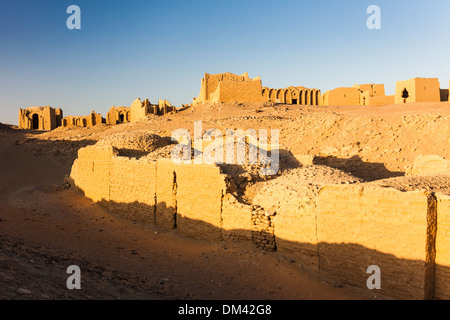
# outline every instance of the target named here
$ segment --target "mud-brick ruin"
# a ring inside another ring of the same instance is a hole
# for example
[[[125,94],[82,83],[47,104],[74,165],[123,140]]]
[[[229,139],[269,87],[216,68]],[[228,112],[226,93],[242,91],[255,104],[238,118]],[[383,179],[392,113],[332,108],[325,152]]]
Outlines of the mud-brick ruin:
[[[262,83],[260,77],[250,78],[249,77],[247,72],[240,76],[230,73],[224,73],[211,75],[206,72],[201,81],[201,87],[199,96],[193,99],[193,104],[208,103],[231,103],[235,102],[244,103],[256,103],[267,102],[267,99],[263,95]]]
[[[32,107],[24,109],[19,109],[19,129],[44,130],[51,130],[55,129],[61,125],[63,116],[63,111],[59,108],[56,109],[49,106],[43,107]]]
[[[103,123],[103,119],[101,114],[97,113],[94,112],[96,111],[92,111],[90,115],[86,116],[69,116],[65,117],[62,121],[62,127],[92,127],[99,124]]]
[[[292,86],[282,89],[275,89],[262,86],[261,77],[250,78],[248,73],[237,75],[230,73],[210,74],[206,73],[201,81],[200,95],[192,100],[192,106],[204,103],[265,103],[315,106],[321,105],[326,106],[378,106],[419,102],[435,102],[448,101],[449,95],[449,89],[441,89],[438,78],[416,78],[397,82],[395,94],[386,96],[384,84],[356,84],[352,87],[341,87],[329,90],[322,94],[320,89],[313,89],[300,86]],[[111,125],[135,121],[146,118],[152,115],[161,116],[177,111],[176,107],[166,100],[159,99],[158,104],[153,104],[147,99],[142,102],[139,97],[128,107],[119,107],[113,106],[108,112],[105,120],[100,114],[93,112],[87,116],[69,116],[63,119],[62,110],[48,107],[34,107],[19,110],[19,129],[52,130],[60,126],[67,127],[79,126],[88,127],[104,123]]]
[[[262,86],[261,77],[249,78],[248,73],[239,76],[231,73],[211,74],[206,73],[201,82],[200,95],[193,100],[193,104],[208,103],[254,103],[269,102],[278,104],[340,106],[354,106],[358,105],[369,106],[378,106],[419,102],[433,102],[448,101],[448,89],[441,89],[439,80],[435,78],[416,78],[396,82],[396,94],[385,96],[385,84],[356,84],[351,87],[341,87],[329,90],[322,94],[320,89],[307,88],[302,86],[292,86],[282,89],[275,89]]]
[[[263,95],[267,101],[275,103],[289,104],[300,105],[322,105],[321,93],[319,89],[309,89],[301,86],[297,87],[291,87],[283,89],[273,89],[265,87],[263,89]]]
[[[410,80],[402,81],[397,82],[396,86],[395,101],[396,104],[399,104],[415,102],[441,102],[440,85],[439,80],[436,78],[427,79],[421,78],[415,78]]]
[[[161,116],[177,111],[175,107],[171,105],[169,101],[160,99],[157,105],[153,104],[147,99],[143,102],[138,98],[132,103],[131,107],[117,107],[113,106],[107,113],[106,119],[99,113],[92,111],[88,116],[68,116],[63,119],[63,112],[60,108],[54,109],[49,106],[43,107],[34,107],[23,109],[19,109],[19,129],[39,130],[48,131],[53,130],[59,127],[67,128],[74,127],[93,127],[105,123],[108,125],[115,125],[147,118],[152,115]]]
[[[112,106],[110,110],[108,112],[106,118],[106,124],[111,125],[117,125],[115,124],[130,122],[131,120],[131,108],[122,106],[120,107]]]
[[[157,105],[151,104],[149,100],[141,101],[139,97],[131,104],[130,113],[130,121],[135,121],[146,118],[150,115],[165,115],[170,112],[175,112],[176,108],[170,104],[167,100],[160,99]]]
[[[174,230],[184,236],[211,242],[231,241],[252,243],[263,250],[275,251],[298,262],[302,269],[315,275],[365,289],[367,278],[365,266],[378,265],[383,269],[383,284],[379,294],[402,299],[450,299],[450,253],[450,196],[442,193],[434,193],[423,189],[403,190],[388,186],[389,182],[361,182],[345,176],[345,184],[321,183],[317,187],[313,181],[304,181],[302,173],[315,172],[316,177],[331,170],[313,166],[314,160],[285,173],[279,178],[267,181],[257,190],[252,203],[243,202],[235,191],[241,177],[230,173],[226,165],[176,164],[169,158],[132,158],[122,155],[118,139],[108,139],[79,150],[68,181],[84,192],[85,196],[102,205],[114,214],[143,225],[155,225],[164,230]],[[419,158],[409,174],[450,173],[450,161],[435,157]],[[143,133],[139,136],[124,136],[123,140],[150,141],[156,146],[148,149],[156,151],[167,146],[155,144],[163,141],[154,135]],[[279,195],[287,189],[291,190],[289,199],[279,202]],[[307,156],[295,156],[300,161],[304,161]]]

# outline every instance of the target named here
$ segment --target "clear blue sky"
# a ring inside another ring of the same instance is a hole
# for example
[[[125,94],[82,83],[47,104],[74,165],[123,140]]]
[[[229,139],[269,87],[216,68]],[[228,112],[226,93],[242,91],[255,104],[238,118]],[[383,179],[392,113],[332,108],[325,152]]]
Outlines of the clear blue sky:
[[[0,122],[17,124],[18,109],[32,106],[49,105],[62,108],[65,115],[88,115],[92,109],[105,115],[111,106],[128,105],[137,97],[155,102],[162,97],[177,106],[189,103],[200,91],[200,81],[204,73],[232,72],[238,74],[249,72],[250,77],[261,76],[264,86],[279,88],[292,85],[318,88],[323,91],[342,86],[351,86],[357,83],[385,83],[388,94],[393,94],[396,81],[419,77],[438,77],[442,88],[448,88],[450,77],[450,0],[419,1],[413,0],[308,0],[183,0],[146,1],[104,0],[0,0]],[[381,30],[370,30],[366,27],[367,7],[372,4],[381,6]],[[81,8],[81,30],[67,30],[67,7],[73,3]]]

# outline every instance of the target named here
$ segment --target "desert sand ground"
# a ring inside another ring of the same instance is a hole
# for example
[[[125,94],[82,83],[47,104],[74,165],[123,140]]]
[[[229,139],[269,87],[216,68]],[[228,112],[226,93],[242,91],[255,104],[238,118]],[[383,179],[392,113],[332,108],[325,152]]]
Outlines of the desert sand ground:
[[[50,132],[20,131],[0,124],[0,283],[0,299],[286,299],[291,300],[314,299],[378,299],[383,298],[360,290],[314,277],[304,272],[292,261],[275,252],[262,252],[250,244],[228,243],[213,244],[181,237],[175,232],[162,232],[155,227],[144,227],[130,223],[114,216],[64,183],[79,148],[92,144],[113,134],[146,131],[168,138],[175,129],[184,128],[193,132],[195,120],[203,120],[203,129],[280,129],[280,145],[294,154],[313,155],[324,158],[312,167],[287,170],[278,178],[240,186],[243,201],[269,202],[276,198],[279,206],[290,199],[285,189],[296,188],[307,195],[326,183],[381,183],[404,189],[419,187],[450,192],[450,178],[446,176],[419,178],[402,177],[418,155],[437,154],[450,160],[450,103],[423,103],[380,107],[312,107],[281,105],[240,105],[236,104],[206,105],[191,107],[174,114],[113,126],[102,125],[91,128],[59,128]],[[66,285],[66,267],[77,264],[82,269],[82,290],[67,290]],[[170,149],[160,148],[147,156],[155,158],[170,155]]]

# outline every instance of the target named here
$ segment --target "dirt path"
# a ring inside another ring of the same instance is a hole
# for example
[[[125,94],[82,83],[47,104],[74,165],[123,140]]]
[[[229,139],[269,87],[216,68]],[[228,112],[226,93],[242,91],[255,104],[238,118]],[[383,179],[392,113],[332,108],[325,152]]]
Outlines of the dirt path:
[[[212,244],[180,237],[176,232],[163,233],[154,227],[141,227],[114,217],[103,208],[74,191],[60,186],[69,168],[57,163],[51,155],[41,154],[36,156],[28,153],[19,145],[14,144],[18,137],[10,136],[1,138],[0,147],[1,202],[0,213],[0,284],[0,299],[286,299],[290,300],[313,299],[367,299],[374,298],[353,288],[332,285],[304,273],[293,263],[276,253],[268,253],[257,250],[252,244],[230,243]],[[77,265],[81,268],[82,290],[67,290],[66,285],[67,276],[66,270],[69,265]]]

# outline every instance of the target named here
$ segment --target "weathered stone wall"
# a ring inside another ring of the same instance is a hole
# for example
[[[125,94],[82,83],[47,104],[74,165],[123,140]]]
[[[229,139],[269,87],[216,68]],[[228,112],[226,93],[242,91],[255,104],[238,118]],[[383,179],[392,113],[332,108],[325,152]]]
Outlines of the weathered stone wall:
[[[99,124],[103,123],[103,118],[101,114],[95,113],[95,111],[92,111],[90,115],[86,116],[68,116],[63,119],[62,120],[61,125],[64,127],[92,127]]]

